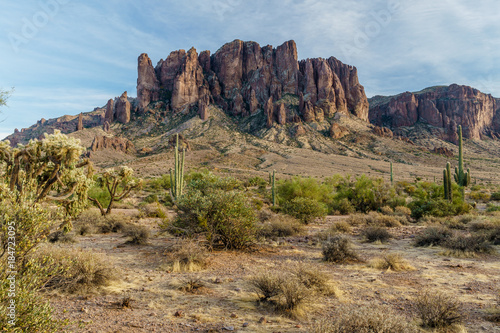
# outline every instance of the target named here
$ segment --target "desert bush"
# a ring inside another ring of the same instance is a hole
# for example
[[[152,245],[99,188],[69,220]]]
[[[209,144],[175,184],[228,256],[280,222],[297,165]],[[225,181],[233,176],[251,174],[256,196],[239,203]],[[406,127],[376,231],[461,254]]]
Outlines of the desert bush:
[[[244,185],[247,187],[255,186],[260,188],[264,188],[267,186],[268,182],[261,177],[257,176],[256,176],[247,180]]]
[[[169,190],[171,186],[170,181],[170,175],[166,174],[165,174],[160,177],[153,178],[146,181],[145,182],[145,188],[151,190],[155,191],[162,190]]]
[[[394,210],[394,215],[399,216],[404,216],[408,218],[412,217],[411,216],[411,209],[405,206],[396,206]]]
[[[96,253],[45,246],[31,258],[34,265],[42,265],[49,269],[50,273],[46,275],[46,280],[40,289],[46,291],[57,290],[69,293],[82,293],[94,291],[106,286],[118,279],[118,272],[106,260],[104,256]]]
[[[491,253],[493,249],[490,243],[487,238],[483,235],[471,235],[459,233],[454,235],[453,237],[448,238],[441,243],[442,246],[452,251],[451,254],[460,255],[465,255],[470,254],[472,255],[480,253]]]
[[[393,215],[394,213],[394,209],[392,207],[388,206],[384,206],[380,208],[380,212],[385,215]]]
[[[423,230],[420,234],[415,237],[414,245],[418,247],[425,246],[434,246],[441,245],[445,241],[453,236],[453,231],[448,228],[444,226],[431,226]]]
[[[337,291],[335,287],[331,282],[328,274],[321,271],[315,266],[309,265],[300,264],[292,269],[292,274],[295,275],[299,282],[303,284],[307,288],[320,294],[331,295],[335,295]]]
[[[140,208],[140,215],[144,217],[153,218],[160,218],[164,219],[168,218],[167,211],[160,203],[156,202],[153,203],[151,203],[144,205],[143,204]]]
[[[371,212],[367,214],[355,214],[350,216],[346,221],[350,224],[355,226],[357,225],[359,226],[364,225],[369,226],[392,227],[400,227],[401,223],[399,218],[394,216],[389,216],[381,214],[377,212]]]
[[[58,243],[56,242],[65,243],[73,243],[76,241],[73,235],[73,234],[70,233],[63,230],[58,230],[48,235],[47,240],[51,243]]]
[[[279,214],[274,215],[264,223],[263,223],[258,232],[259,235],[268,238],[272,238],[293,236],[298,234],[303,231],[303,225],[299,221],[292,217]]]
[[[321,320],[313,326],[312,333],[396,333],[417,333],[421,331],[414,325],[408,322],[406,318],[398,314],[391,308],[387,306],[375,306],[371,305],[362,307],[346,306],[339,307],[339,312],[334,316]]]
[[[342,233],[349,233],[352,231],[352,227],[347,221],[343,220],[335,222],[333,225],[330,226],[331,231]]]
[[[327,212],[326,207],[321,203],[313,199],[305,197],[297,197],[288,202],[286,202],[282,205],[283,209],[283,212],[296,218],[305,224],[308,224],[312,222],[317,218],[321,218],[326,216]]]
[[[487,234],[487,239],[494,245],[500,245],[500,226],[497,225],[494,229],[490,230]]]
[[[111,215],[107,215],[100,220],[100,223],[96,226],[97,232],[105,234],[113,232],[113,233],[126,231],[125,230],[130,223],[131,219],[130,217],[123,214],[115,214]]]
[[[469,193],[469,197],[471,200],[480,201],[489,201],[491,198],[491,194],[483,191],[472,191]]]
[[[419,219],[425,216],[432,216],[439,217],[460,215],[469,213],[472,208],[468,203],[462,201],[460,189],[457,184],[453,184],[453,202],[444,199],[444,192],[443,187],[435,183],[423,182],[419,182],[415,191],[411,194],[412,198],[412,202],[410,202],[409,207],[412,210],[412,218]]]
[[[362,234],[366,240],[366,241],[371,243],[379,241],[380,242],[386,242],[392,237],[391,233],[389,233],[387,229],[383,227],[369,227],[362,232]]]
[[[130,239],[127,240],[127,244],[142,245],[146,244],[149,239],[150,235],[150,230],[147,226],[135,224],[130,224],[125,228],[124,233],[124,235]]]
[[[457,299],[442,292],[438,291],[425,291],[418,294],[414,302],[416,310],[421,320],[423,327],[430,328],[445,328],[455,324],[459,324],[463,318],[461,311],[461,305]]]
[[[487,204],[487,212],[496,212],[500,211],[500,205]]]
[[[341,235],[336,235],[326,241],[323,245],[322,251],[324,260],[328,262],[341,263],[346,263],[360,261],[359,257],[355,251],[354,252],[352,241],[348,237]]]
[[[494,221],[486,219],[481,219],[473,222],[468,225],[468,229],[473,232],[477,232],[488,231],[494,230],[496,228],[500,228],[500,221]]]
[[[255,214],[248,203],[245,195],[238,191],[232,190],[237,182],[208,174],[207,179],[203,178],[189,183],[187,193],[178,199],[177,206],[179,210],[178,216],[170,227],[169,232],[191,235],[203,233],[210,245],[222,244],[225,248],[242,249],[251,246],[254,242],[256,230],[255,224],[256,220]]]
[[[395,207],[399,205],[404,205],[405,200],[396,193],[394,189],[381,178],[370,178],[364,175],[352,179],[348,176],[337,180],[334,184],[336,192],[334,198],[334,202],[338,202],[346,198],[356,211],[366,213],[370,211],[375,211],[385,206]],[[336,206],[336,210],[340,211]]]
[[[490,200],[500,201],[500,192],[495,192],[491,194]]]
[[[396,253],[392,253],[383,256],[383,257],[375,259],[371,261],[369,266],[374,268],[386,270],[399,271],[411,270],[414,269],[400,254]]]
[[[342,215],[346,215],[354,213],[356,209],[347,198],[340,198],[340,199],[333,201],[331,205],[331,211]]]
[[[312,295],[311,290],[306,287],[301,281],[296,278],[290,276],[284,280],[280,286],[280,292],[278,295],[278,300],[275,305],[276,309],[297,318],[303,317],[304,313],[304,308],[310,300]]]
[[[249,282],[258,296],[260,301],[268,301],[272,298],[278,295],[281,291],[280,287],[283,283],[283,277],[279,273],[267,271],[251,278]]]
[[[193,271],[197,271],[204,268],[208,265],[207,258],[208,260],[208,252],[205,246],[202,245],[197,241],[190,239],[179,239],[168,249],[168,253],[171,263],[171,269],[176,272]]]
[[[327,203],[331,202],[334,189],[326,184],[321,184],[316,178],[310,178],[294,177],[289,180],[280,181],[277,187],[277,192],[280,204],[288,203],[297,198],[306,198],[318,202]]]

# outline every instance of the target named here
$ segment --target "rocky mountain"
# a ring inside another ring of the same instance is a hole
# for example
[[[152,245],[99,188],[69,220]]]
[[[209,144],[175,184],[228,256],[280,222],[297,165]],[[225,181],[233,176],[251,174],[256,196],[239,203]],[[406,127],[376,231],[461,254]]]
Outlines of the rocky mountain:
[[[326,59],[318,58],[299,61],[295,41],[289,41],[276,48],[269,45],[262,47],[257,42],[246,42],[236,40],[223,46],[212,56],[209,51],[203,51],[199,55],[195,49],[174,51],[164,60],[160,60],[155,68],[147,54],[141,54],[138,60],[138,78],[137,82],[138,112],[145,112],[156,106],[155,102],[163,102],[168,112],[178,112],[188,107],[197,107],[204,118],[208,117],[206,105],[215,104],[232,116],[248,117],[263,109],[268,127],[275,123],[281,124],[320,121],[333,116],[337,112],[354,115],[364,120],[368,120],[368,103],[363,86],[359,84],[356,68],[342,63],[333,57]],[[292,108],[287,105],[275,104],[286,95],[298,96],[299,101],[298,108]]]
[[[372,124],[383,127],[388,127],[397,135],[404,135],[406,128],[421,124],[429,125],[440,130],[436,132],[442,139],[457,142],[457,126],[462,125],[464,138],[479,139],[486,136],[500,139],[500,100],[471,87],[453,84],[448,86],[431,87],[415,93],[407,92],[394,96],[375,96],[369,100],[370,106],[369,119]]]

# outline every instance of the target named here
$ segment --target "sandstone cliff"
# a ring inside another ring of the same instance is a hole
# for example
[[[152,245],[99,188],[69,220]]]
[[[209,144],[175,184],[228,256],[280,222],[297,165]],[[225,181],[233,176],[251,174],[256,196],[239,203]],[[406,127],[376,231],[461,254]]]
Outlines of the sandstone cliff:
[[[223,46],[212,56],[208,50],[198,54],[195,49],[174,51],[164,60],[160,60],[154,69],[148,54],[141,54],[138,60],[138,73],[137,90],[139,110],[144,111],[150,103],[161,101],[167,103],[167,109],[176,112],[186,107],[198,106],[203,108],[210,103],[215,103],[231,115],[245,117],[262,110],[269,127],[276,123],[321,121],[326,117],[331,117],[335,112],[350,113],[364,120],[368,120],[368,103],[363,86],[359,85],[356,68],[344,64],[332,57],[328,59],[310,59],[299,61],[295,41],[289,41],[276,48],[268,45],[263,47],[254,42],[246,42],[236,40]],[[300,96],[301,102],[298,110],[278,105],[274,107],[268,103],[277,102],[287,94]],[[206,118],[205,108],[199,112]]]
[[[428,88],[416,93],[406,92],[396,96],[376,96],[370,99],[370,107],[369,118],[370,122],[378,126],[388,127],[394,131],[401,127],[406,127],[422,123],[444,129],[444,139],[454,142],[457,140],[456,130],[458,125],[462,125],[464,138],[479,139],[484,135],[495,137],[500,137],[500,104],[498,100],[471,87],[453,84],[449,86]]]

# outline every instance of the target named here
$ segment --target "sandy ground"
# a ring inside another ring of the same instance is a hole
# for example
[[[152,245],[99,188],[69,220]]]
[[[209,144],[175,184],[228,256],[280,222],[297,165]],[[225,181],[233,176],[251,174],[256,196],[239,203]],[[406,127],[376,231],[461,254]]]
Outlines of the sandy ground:
[[[311,241],[311,236],[344,217],[329,216],[326,220],[317,222],[307,227],[306,235],[283,238],[263,244],[248,252],[216,251],[210,254],[208,267],[202,271],[177,273],[170,272],[166,265],[166,249],[175,241],[174,237],[154,234],[147,245],[125,245],[125,238],[120,234],[109,234],[78,237],[77,243],[57,245],[64,247],[75,247],[102,253],[120,272],[121,281],[114,283],[100,293],[88,295],[53,295],[49,297],[57,318],[69,319],[72,323],[66,330],[72,332],[308,332],[314,321],[333,314],[336,309],[350,303],[361,304],[385,304],[411,319],[416,314],[411,301],[418,291],[428,288],[436,288],[455,296],[462,302],[467,318],[464,325],[469,332],[500,332],[500,327],[485,320],[485,310],[494,303],[495,295],[500,285],[500,263],[496,255],[465,259],[443,256],[440,248],[417,248],[412,246],[412,239],[423,227],[407,226],[390,230],[396,236],[388,244],[366,244],[356,232],[352,236],[358,252],[366,262],[387,253],[400,253],[416,270],[400,272],[384,271],[368,267],[366,263],[339,265],[322,262],[321,246]],[[316,299],[313,306],[309,307],[304,318],[300,320],[290,318],[256,303],[257,298],[248,281],[250,277],[262,271],[280,271],[288,269],[297,263],[302,263],[314,265],[327,273],[340,291],[340,296],[325,296]],[[179,286],[190,280],[199,280],[204,286],[192,293],[179,290]],[[147,225],[157,232],[157,219],[142,219],[139,223]],[[117,304],[127,297],[132,299],[130,308],[123,308]],[[266,319],[264,323],[260,323],[262,316]]]

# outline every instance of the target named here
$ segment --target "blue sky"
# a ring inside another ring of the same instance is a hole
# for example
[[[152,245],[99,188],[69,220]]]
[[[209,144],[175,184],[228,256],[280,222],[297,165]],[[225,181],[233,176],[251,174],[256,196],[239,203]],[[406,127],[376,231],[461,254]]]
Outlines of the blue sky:
[[[3,2],[0,14],[0,90],[15,88],[6,107],[1,108],[0,138],[13,132],[14,128],[29,127],[42,117],[46,119],[89,111],[127,90],[130,96],[136,96],[137,58],[143,51],[149,54],[154,64],[174,50],[195,47],[198,51],[209,50],[213,53],[225,43],[237,39],[256,41],[260,44],[277,46],[290,39],[297,41],[299,59],[334,56],[344,62],[357,67],[360,81],[369,97],[378,94],[395,94],[406,91],[416,91],[429,86],[455,83],[473,86],[500,98],[500,2],[493,0],[468,1],[464,0],[366,0],[352,1],[330,0],[194,0],[174,1],[146,0],[141,2],[126,0],[18,0]]]

